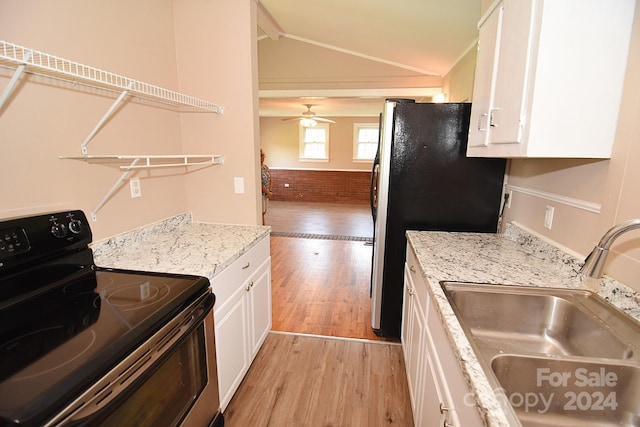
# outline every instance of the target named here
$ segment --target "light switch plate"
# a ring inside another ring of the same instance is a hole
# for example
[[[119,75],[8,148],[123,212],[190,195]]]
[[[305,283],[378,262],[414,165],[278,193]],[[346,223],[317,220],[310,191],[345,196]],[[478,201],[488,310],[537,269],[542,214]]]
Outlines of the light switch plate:
[[[554,213],[554,207],[546,205],[546,209],[544,223],[545,228],[550,229],[552,228],[552,225]]]
[[[236,194],[242,194],[245,192],[244,189],[244,181],[243,177],[234,177],[234,190]]]

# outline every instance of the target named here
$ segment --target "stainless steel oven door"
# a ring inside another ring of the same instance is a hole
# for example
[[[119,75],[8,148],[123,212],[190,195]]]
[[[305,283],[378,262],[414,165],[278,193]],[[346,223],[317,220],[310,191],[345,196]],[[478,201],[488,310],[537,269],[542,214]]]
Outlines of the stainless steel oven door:
[[[213,427],[222,426],[224,422],[222,414],[219,412],[220,406],[218,383],[216,353],[215,348],[214,325],[213,308],[205,318],[202,326],[204,330],[205,336],[207,372],[207,377],[208,381],[201,393],[196,400],[183,421],[181,425],[185,427],[192,427],[209,426]]]
[[[141,427],[208,426],[215,419],[223,420],[219,410],[219,399],[214,336],[212,301],[214,295],[207,293],[177,316],[48,423],[47,426],[132,426]]]

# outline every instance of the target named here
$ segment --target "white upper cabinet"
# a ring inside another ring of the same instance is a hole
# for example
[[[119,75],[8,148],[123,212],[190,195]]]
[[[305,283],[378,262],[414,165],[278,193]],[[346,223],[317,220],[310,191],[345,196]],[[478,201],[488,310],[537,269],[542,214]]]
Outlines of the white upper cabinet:
[[[624,80],[635,5],[635,0],[502,0],[494,3],[479,22],[479,42],[467,155],[471,157],[517,157],[610,158],[616,130]]]
[[[496,9],[481,22],[479,29],[479,38],[476,65],[472,109],[471,114],[468,146],[485,146],[488,137],[489,117],[489,109],[492,104],[492,89],[494,85],[493,79],[495,75],[494,70],[498,56],[496,51],[502,18],[503,7]]]

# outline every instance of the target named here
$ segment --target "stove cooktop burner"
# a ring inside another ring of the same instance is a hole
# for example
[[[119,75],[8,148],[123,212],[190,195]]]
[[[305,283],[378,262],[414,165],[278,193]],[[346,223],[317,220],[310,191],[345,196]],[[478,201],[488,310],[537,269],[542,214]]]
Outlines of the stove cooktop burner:
[[[96,336],[95,331],[90,330],[75,341],[76,353],[70,357],[58,352],[52,352],[50,357],[48,357],[46,365],[45,363],[34,364],[32,369],[25,369],[19,372],[11,380],[16,386],[20,386],[20,382],[33,380],[46,375],[56,370],[61,369],[67,365],[74,364],[78,358],[82,357],[89,352],[96,341]],[[44,329],[34,334],[37,335],[40,333],[45,334],[51,331],[51,329]]]
[[[97,268],[84,276],[0,311],[0,426],[3,418],[27,420],[46,408],[45,412],[57,409],[74,396],[80,384],[88,385],[102,375],[150,336],[166,322],[208,289],[209,283],[205,278],[198,277]],[[13,328],[5,326],[15,324],[12,320],[15,315],[22,320]]]
[[[165,284],[159,285],[152,285],[148,280],[143,282],[133,283],[120,286],[108,286],[102,293],[103,298],[111,305],[125,311],[137,310],[152,305],[161,303],[169,297],[171,292],[170,287]]]
[[[94,265],[93,254],[88,246],[93,238],[83,211],[69,211],[0,221],[0,426],[38,426],[43,424],[82,392],[104,375],[187,306],[209,290],[209,281],[202,277],[99,268]]]

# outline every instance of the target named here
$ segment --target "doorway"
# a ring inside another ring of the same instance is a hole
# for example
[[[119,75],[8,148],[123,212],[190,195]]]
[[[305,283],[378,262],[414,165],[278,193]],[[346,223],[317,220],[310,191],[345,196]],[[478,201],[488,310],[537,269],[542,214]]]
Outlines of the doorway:
[[[376,340],[387,340],[376,336],[371,329],[371,301],[369,296],[372,252],[371,244],[373,229],[370,207],[366,204],[356,204],[270,201],[265,221],[271,228],[273,330],[327,336]]]

